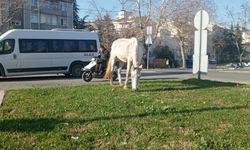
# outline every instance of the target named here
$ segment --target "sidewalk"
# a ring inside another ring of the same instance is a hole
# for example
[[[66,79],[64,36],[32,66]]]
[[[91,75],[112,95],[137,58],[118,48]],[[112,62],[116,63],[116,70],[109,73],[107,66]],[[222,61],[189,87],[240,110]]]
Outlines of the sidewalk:
[[[4,96],[4,91],[0,91],[0,108],[2,105],[2,100]]]

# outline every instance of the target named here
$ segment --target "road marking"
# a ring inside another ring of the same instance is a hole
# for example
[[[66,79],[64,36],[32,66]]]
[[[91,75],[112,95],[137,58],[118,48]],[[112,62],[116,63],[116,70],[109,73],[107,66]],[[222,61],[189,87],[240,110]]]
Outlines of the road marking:
[[[250,71],[234,71],[236,70],[232,71],[227,71],[229,70],[225,71],[227,70],[223,71],[219,71],[219,72],[223,72],[223,73],[227,72],[240,73],[249,73],[250,75]]]

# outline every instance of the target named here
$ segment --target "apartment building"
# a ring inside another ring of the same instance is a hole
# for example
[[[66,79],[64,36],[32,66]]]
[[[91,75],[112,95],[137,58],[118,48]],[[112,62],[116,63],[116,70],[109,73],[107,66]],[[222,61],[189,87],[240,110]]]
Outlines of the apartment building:
[[[75,0],[25,0],[25,1],[21,9],[18,13],[15,13],[15,15],[5,26],[5,28],[10,28],[8,27],[12,26],[16,29],[32,29],[45,30],[49,30],[55,28],[73,29],[73,4]]]

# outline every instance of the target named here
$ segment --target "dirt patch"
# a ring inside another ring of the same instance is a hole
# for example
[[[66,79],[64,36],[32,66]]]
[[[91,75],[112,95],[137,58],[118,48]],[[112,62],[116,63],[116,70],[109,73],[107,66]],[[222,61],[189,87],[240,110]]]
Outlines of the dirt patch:
[[[196,144],[194,142],[188,141],[171,141],[167,144],[169,145],[164,145],[163,148],[166,149],[187,149],[194,146]]]
[[[196,136],[199,134],[194,131],[195,130],[190,129],[186,129],[183,127],[179,127],[177,128],[173,128],[173,130],[175,130],[177,132],[186,136]]]
[[[64,116],[68,118],[72,118],[77,116],[79,115],[74,112],[70,111],[71,112],[66,112]]]

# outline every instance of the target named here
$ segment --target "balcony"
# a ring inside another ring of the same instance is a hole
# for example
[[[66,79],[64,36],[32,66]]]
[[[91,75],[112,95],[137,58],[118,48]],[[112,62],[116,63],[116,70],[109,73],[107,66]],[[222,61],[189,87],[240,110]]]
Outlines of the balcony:
[[[55,15],[65,17],[67,17],[67,11],[61,11],[59,6],[59,8],[57,7],[52,6],[54,7],[50,8],[45,8],[45,7],[40,9],[40,13],[47,14]]]
[[[45,23],[41,23],[40,26],[40,30],[50,30],[56,28],[60,28],[67,29],[68,27],[69,26],[65,26],[58,24],[53,24]],[[31,23],[31,29],[39,29],[38,24],[39,23]]]
[[[47,14],[60,16],[65,17],[67,16],[67,11],[63,11],[61,10],[59,5],[52,5],[52,7],[50,8],[46,8],[46,7],[42,5],[43,6],[40,6],[39,12],[42,13]],[[35,6],[33,6],[31,7],[32,13],[36,13],[38,12],[38,8]]]
[[[41,23],[40,25],[40,29],[43,30],[50,30],[56,28],[60,28],[67,29],[67,26],[65,26],[58,24],[45,23]]]

